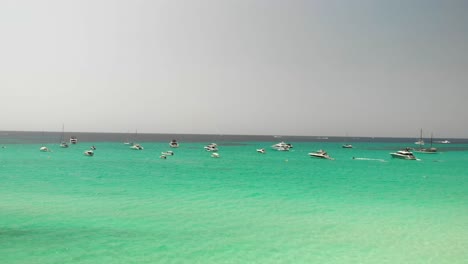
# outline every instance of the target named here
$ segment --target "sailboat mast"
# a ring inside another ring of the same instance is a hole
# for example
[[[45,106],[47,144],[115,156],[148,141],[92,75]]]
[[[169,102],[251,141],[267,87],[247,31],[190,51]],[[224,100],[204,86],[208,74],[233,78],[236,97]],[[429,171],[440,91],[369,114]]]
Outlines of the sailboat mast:
[[[60,142],[64,142],[64,124],[62,124],[62,131],[61,138]]]

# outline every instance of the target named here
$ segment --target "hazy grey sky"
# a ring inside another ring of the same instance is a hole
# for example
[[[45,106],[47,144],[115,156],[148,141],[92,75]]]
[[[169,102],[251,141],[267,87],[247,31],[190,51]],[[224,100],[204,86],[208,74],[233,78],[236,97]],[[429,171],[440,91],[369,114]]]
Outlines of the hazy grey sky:
[[[60,131],[63,122],[68,131],[124,132],[137,130],[142,133],[182,133],[304,135],[399,136],[418,137],[420,128],[439,137],[468,137],[468,1],[395,0],[281,1],[205,0],[201,1],[69,0],[40,1],[0,0],[0,62],[1,116],[0,130]]]

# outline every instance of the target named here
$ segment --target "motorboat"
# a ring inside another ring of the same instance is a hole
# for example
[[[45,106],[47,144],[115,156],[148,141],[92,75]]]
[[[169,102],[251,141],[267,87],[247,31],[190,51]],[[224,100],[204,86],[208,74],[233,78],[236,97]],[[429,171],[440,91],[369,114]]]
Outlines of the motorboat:
[[[161,152],[162,155],[167,156],[173,156],[174,154],[174,152],[172,151],[168,151],[164,152]]]
[[[266,153],[266,150],[263,148],[255,150],[259,153],[264,154]]]
[[[442,141],[437,141],[437,143],[445,144],[449,144],[452,143],[448,140],[444,140]]]
[[[177,140],[173,139],[169,144],[170,147],[173,148],[178,148],[179,146],[179,142],[178,144]]]
[[[219,153],[213,153],[212,152],[211,157],[216,158],[220,158],[220,157]]]
[[[282,141],[283,142],[280,142],[271,146],[274,150],[275,149],[279,151],[289,151],[292,147],[293,149],[293,145],[289,143],[286,143]]]
[[[71,144],[77,144],[78,140],[76,136],[74,136],[70,137],[70,140],[69,140]]]
[[[143,150],[144,148],[139,144],[133,144],[130,148],[130,149],[139,150]]]
[[[96,148],[93,144],[93,147],[92,145],[90,149],[92,150],[96,150]]]
[[[84,155],[87,156],[94,156],[94,154],[93,150],[88,150],[84,152]]]
[[[407,149],[403,150],[400,150],[396,152],[389,154],[394,158],[396,158],[408,160],[416,160],[416,158],[413,154],[412,152]]]
[[[350,149],[354,147],[350,144],[348,143],[343,143],[342,148],[345,148]],[[345,141],[343,142],[349,141],[349,137],[347,133],[346,134]]]
[[[331,158],[328,154],[328,153],[323,150],[318,150],[318,151],[310,153],[308,154],[312,157],[314,157],[319,158],[332,160],[334,158]]]
[[[68,148],[69,146],[67,142],[64,141],[60,143],[60,147],[63,148]]]
[[[41,148],[40,146],[40,151],[43,152],[50,152],[50,151],[46,146],[42,146]]]
[[[166,155],[162,155],[161,154],[160,159],[167,159],[167,156]]]
[[[207,151],[213,152],[217,152],[218,151],[218,147],[216,143],[212,143],[208,145],[203,148]]]

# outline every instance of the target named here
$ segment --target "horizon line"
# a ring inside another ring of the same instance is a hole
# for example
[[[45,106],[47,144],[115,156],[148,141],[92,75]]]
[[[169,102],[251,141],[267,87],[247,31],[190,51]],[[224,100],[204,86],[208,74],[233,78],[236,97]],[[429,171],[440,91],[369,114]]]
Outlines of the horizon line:
[[[153,132],[147,133],[137,133],[143,135],[195,135],[218,136],[241,136],[264,137],[272,137],[276,138],[287,137],[315,137],[319,138],[321,137],[344,138],[351,138],[349,139],[358,138],[416,138],[418,137],[388,136],[341,136],[319,135],[287,135],[269,134],[271,135],[263,134],[233,134],[225,133],[221,134],[217,133],[169,133]],[[62,133],[62,131],[47,131],[25,130],[0,130],[0,133],[16,132],[37,133]],[[101,132],[79,131],[64,132],[70,134],[76,133],[99,134],[135,134],[135,132]],[[468,139],[464,137],[436,137],[436,139]]]

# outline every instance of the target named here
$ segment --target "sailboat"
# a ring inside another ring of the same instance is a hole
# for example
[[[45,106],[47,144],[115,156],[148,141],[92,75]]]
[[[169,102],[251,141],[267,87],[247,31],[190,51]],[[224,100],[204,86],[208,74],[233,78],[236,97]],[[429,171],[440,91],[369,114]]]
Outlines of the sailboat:
[[[130,147],[131,149],[138,150],[142,150],[144,149],[143,146],[139,145],[141,144],[133,143]],[[135,133],[135,142],[137,138],[137,130]]]
[[[350,144],[346,143],[345,143],[342,145],[342,148],[348,148],[349,149],[354,147]],[[346,135],[346,138],[348,138],[348,135]]]
[[[419,150],[415,150],[415,152],[427,154],[437,154],[438,152],[437,153],[437,148],[433,147],[432,148],[433,136],[431,132],[430,147],[428,148],[420,148]],[[421,138],[420,140],[422,140],[422,135]]]
[[[68,148],[69,146],[67,142],[65,141],[64,134],[64,126],[62,123],[62,132],[60,142],[61,142],[60,145],[61,148]]]
[[[425,144],[422,138],[422,128],[420,131],[420,136],[419,140],[414,143],[421,146]]]
[[[129,139],[129,134],[130,134],[128,130],[127,134],[127,138],[125,142],[123,143],[126,145],[133,145],[133,142],[130,142]]]

